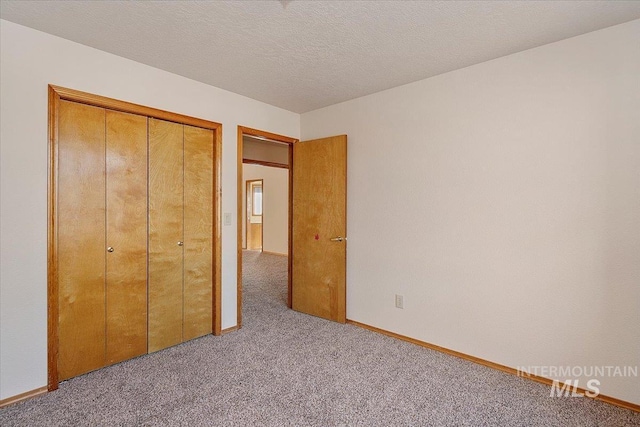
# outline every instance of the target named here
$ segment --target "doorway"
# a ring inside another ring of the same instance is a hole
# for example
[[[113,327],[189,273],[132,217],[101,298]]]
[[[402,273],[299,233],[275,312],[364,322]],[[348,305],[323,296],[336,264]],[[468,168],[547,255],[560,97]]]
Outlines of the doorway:
[[[260,229],[260,250],[265,251],[264,233],[265,229],[265,220],[269,214],[264,208],[265,187],[269,185],[261,179],[245,181],[244,170],[244,165],[255,165],[276,168],[287,169],[288,178],[287,211],[287,238],[286,251],[288,256],[287,279],[287,305],[290,309],[292,304],[291,282],[292,258],[292,238],[291,234],[292,212],[292,174],[293,144],[297,143],[298,139],[246,127],[238,126],[237,143],[237,188],[238,192],[237,199],[238,204],[237,209],[238,214],[237,251],[237,328],[242,327],[242,303],[243,247],[248,249],[255,243],[250,243],[252,230],[255,234]],[[275,144],[286,148],[284,158],[273,158],[268,156],[260,155],[261,150]],[[260,201],[262,210],[254,211],[255,199],[249,200],[250,195],[257,196]],[[256,149],[250,150],[245,150],[245,143],[249,139]],[[261,188],[253,192],[250,182],[257,182],[261,182],[260,187],[253,183],[253,189]],[[257,218],[256,212],[260,212],[260,219]],[[260,227],[253,225],[258,223],[260,220]],[[250,203],[252,211],[248,211]]]
[[[244,225],[245,229],[245,246],[247,250],[256,250],[263,251],[264,228],[263,215],[263,179],[246,180],[245,195],[244,199],[246,204]]]

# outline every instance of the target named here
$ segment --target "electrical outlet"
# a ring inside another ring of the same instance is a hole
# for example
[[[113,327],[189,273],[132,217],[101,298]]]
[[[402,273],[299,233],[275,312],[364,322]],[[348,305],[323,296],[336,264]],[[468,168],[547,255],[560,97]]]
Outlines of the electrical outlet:
[[[231,213],[224,213],[224,225],[226,226],[230,226],[232,223],[232,217]]]
[[[395,297],[395,304],[396,308],[403,309],[403,295],[400,295],[396,294]]]

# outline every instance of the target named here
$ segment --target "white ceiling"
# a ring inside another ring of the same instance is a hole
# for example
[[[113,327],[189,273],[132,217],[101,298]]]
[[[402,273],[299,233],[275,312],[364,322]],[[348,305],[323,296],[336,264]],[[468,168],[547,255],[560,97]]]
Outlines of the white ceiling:
[[[90,46],[299,113],[305,112],[566,38],[640,18],[640,1],[351,1],[304,1],[300,0],[230,1],[3,1],[0,7],[1,18]]]

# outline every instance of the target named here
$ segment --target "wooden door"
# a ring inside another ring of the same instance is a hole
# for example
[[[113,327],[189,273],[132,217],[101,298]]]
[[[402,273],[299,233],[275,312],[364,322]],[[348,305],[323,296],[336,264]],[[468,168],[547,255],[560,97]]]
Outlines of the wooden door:
[[[149,225],[148,248],[149,252],[148,271],[148,296],[149,300],[148,313],[148,351],[153,352],[182,342],[183,323],[183,217],[184,213],[183,204],[184,197],[183,184],[183,125],[171,122],[150,118],[148,138],[149,168],[149,183],[148,217]]]
[[[293,144],[293,203],[292,224],[293,228],[292,245],[292,308],[298,311],[335,321],[344,323],[346,319],[346,173],[347,139],[345,135]]]
[[[106,364],[115,363],[138,356],[147,352],[147,117],[106,110],[106,244],[108,248],[106,260]]]
[[[183,340],[188,340],[212,333],[213,287],[213,229],[214,187],[213,176],[214,138],[213,131],[185,125],[184,130],[184,299]]]
[[[58,233],[59,337],[58,371],[61,381],[105,366],[105,256],[106,252],[105,235],[105,109],[61,100],[59,108],[58,135]]]

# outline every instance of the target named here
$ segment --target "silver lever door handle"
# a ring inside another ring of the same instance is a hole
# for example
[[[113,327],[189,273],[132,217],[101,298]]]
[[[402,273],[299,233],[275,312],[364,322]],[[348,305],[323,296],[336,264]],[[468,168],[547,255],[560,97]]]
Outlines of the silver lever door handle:
[[[335,242],[342,242],[347,240],[347,239],[340,236],[336,236],[338,237],[331,238],[330,241]]]

